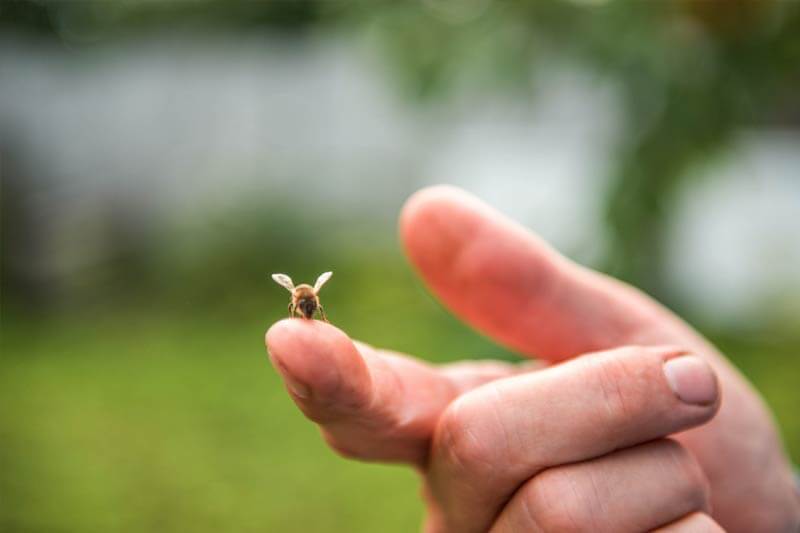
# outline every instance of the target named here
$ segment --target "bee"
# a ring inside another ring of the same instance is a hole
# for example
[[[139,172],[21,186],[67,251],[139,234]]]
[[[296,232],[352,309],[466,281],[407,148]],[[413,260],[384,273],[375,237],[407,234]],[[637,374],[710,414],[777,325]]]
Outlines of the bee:
[[[323,320],[328,323],[327,317],[321,304],[319,299],[318,294],[323,285],[331,278],[333,272],[325,272],[318,277],[313,287],[307,284],[301,284],[295,287],[290,277],[284,274],[277,273],[272,275],[272,279],[277,283],[291,292],[292,296],[288,306],[289,313],[289,317],[293,317],[296,314],[307,319],[312,319],[316,311],[318,310]]]

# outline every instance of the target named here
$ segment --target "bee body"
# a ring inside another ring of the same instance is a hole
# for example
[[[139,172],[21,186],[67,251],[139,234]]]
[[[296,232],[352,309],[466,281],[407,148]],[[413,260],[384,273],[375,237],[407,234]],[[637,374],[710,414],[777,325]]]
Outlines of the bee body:
[[[290,277],[284,274],[273,274],[272,277],[277,283],[289,290],[292,294],[288,307],[290,317],[298,315],[306,319],[312,319],[318,310],[320,315],[324,321],[328,321],[319,299],[318,293],[322,286],[331,276],[332,272],[327,272],[320,275],[313,287],[307,284],[294,285]]]
[[[319,299],[312,287],[306,284],[303,284],[296,287],[292,294],[291,305],[297,310],[306,318],[311,319],[319,306]]]

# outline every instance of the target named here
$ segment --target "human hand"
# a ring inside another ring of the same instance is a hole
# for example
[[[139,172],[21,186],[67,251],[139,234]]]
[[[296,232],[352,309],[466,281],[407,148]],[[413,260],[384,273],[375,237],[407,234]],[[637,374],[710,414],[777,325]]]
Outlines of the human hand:
[[[747,531],[793,530],[798,520],[798,504],[793,494],[791,474],[768,412],[752,389],[710,345],[676,317],[634,289],[568,262],[533,236],[465,193],[446,186],[421,191],[406,204],[400,224],[407,253],[433,291],[458,315],[484,333],[526,355],[538,355],[553,364],[588,352],[612,349],[539,371],[498,363],[467,363],[437,367],[353,342],[331,325],[295,320],[278,322],[266,335],[271,358],[287,382],[293,398],[308,417],[319,423],[328,442],[344,455],[369,460],[404,461],[415,465],[425,474],[430,530],[479,530],[508,525],[519,530],[522,520],[592,519],[591,529],[639,529],[648,514],[666,522],[693,510],[706,511],[709,496],[714,517],[725,529]],[[661,371],[664,359],[677,359],[683,349],[694,355],[694,369],[710,368],[696,362],[701,358],[716,372],[719,388],[712,400],[696,405],[681,403]],[[712,423],[675,435],[675,442],[656,439],[701,423],[713,415],[719,393],[725,400]],[[546,501],[543,494],[563,494],[552,505],[530,507]],[[705,520],[701,513],[686,520]],[[628,521],[604,523],[600,519]]]

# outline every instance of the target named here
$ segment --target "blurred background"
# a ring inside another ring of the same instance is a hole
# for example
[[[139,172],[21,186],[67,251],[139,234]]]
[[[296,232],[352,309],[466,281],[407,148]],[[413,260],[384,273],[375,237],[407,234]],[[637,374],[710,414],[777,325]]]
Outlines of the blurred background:
[[[264,354],[262,332],[285,313],[288,294],[268,278],[271,272],[287,272],[297,281],[312,281],[323,270],[335,271],[323,297],[331,321],[359,339],[440,362],[475,357],[516,357],[460,325],[424,291],[399,250],[394,222],[406,196],[427,184],[449,182],[470,190],[548,239],[566,255],[637,285],[677,311],[721,347],[758,387],[774,411],[794,461],[800,461],[800,358],[800,3],[756,0],[659,2],[435,0],[399,2],[343,1],[121,1],[100,3],[6,0],[0,3],[0,176],[2,180],[2,354],[0,358],[0,531],[413,531],[421,519],[415,476],[405,468],[345,462],[329,451],[289,400]]]

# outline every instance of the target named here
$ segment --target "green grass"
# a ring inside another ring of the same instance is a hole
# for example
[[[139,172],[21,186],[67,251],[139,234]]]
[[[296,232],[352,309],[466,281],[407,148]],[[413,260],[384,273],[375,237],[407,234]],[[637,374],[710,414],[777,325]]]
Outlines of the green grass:
[[[407,531],[417,529],[421,516],[414,474],[404,468],[349,463],[329,452],[313,428],[295,409],[266,360],[259,329],[245,331],[207,324],[180,327],[152,325],[127,328],[116,326],[34,330],[4,340],[3,370],[0,379],[0,469],[0,531]]]
[[[151,317],[117,316],[38,324],[4,324],[0,370],[0,531],[138,532],[143,531],[310,531],[415,531],[419,526],[422,512],[415,474],[406,468],[349,462],[334,455],[294,407],[267,361],[261,337],[272,317],[263,323]],[[461,327],[432,305],[408,310],[393,326],[358,332],[365,340],[436,353],[438,359],[454,359],[461,353],[491,355],[492,345]],[[800,400],[797,384],[798,361],[787,347],[763,355],[761,346],[722,342],[759,386],[776,412],[796,461],[800,455],[800,426],[794,412]],[[404,323],[428,324],[417,336],[409,336]],[[346,323],[355,320],[343,306],[339,318]],[[388,322],[378,314],[374,323]]]

